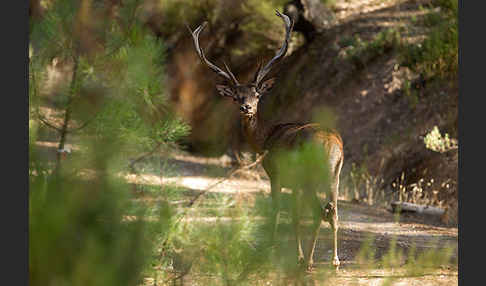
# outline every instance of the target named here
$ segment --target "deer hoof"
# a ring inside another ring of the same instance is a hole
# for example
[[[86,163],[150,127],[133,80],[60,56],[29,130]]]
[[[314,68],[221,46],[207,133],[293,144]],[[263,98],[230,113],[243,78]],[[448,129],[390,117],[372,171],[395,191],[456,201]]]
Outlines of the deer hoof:
[[[305,268],[305,272],[310,273],[314,272],[315,267],[314,267],[313,263],[309,263]]]
[[[337,271],[339,270],[340,262],[339,258],[337,256],[335,257],[334,258],[332,263],[336,270]]]

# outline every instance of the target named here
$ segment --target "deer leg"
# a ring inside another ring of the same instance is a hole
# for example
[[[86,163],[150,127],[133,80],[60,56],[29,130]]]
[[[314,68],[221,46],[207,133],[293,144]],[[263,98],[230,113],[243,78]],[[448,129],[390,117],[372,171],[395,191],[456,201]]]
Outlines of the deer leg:
[[[301,203],[301,199],[300,201],[298,190],[293,190],[292,193],[293,200],[292,215],[292,220],[294,228],[294,232],[296,237],[297,248],[298,254],[298,263],[300,264],[304,263],[304,254],[302,246],[302,241],[300,233],[300,219]]]
[[[310,196],[311,201],[313,220],[313,228],[312,226],[313,231],[312,234],[313,234],[308,254],[306,262],[307,270],[311,271],[313,264],[313,258],[314,252],[318,237],[320,229],[322,217],[322,208],[320,204],[319,198],[318,198],[316,193],[312,191],[311,198]]]
[[[337,248],[338,248],[337,243],[338,219],[338,213],[337,204],[339,184],[339,176],[342,164],[342,160],[340,160],[334,173],[333,183],[331,187],[331,201],[326,205],[325,210],[323,216],[323,220],[328,221],[330,225],[333,232],[334,245],[333,250],[333,265],[337,271],[340,265],[340,261],[338,257]]]
[[[337,240],[338,222],[338,218],[336,201],[330,201],[326,206],[324,212],[324,216],[323,220],[328,221],[330,225],[333,232],[333,237],[334,241],[333,246],[333,261],[332,263],[334,267],[338,270],[340,265],[340,263],[337,252]]]
[[[339,177],[343,162],[343,158],[341,157],[334,174],[334,183],[332,191],[332,198],[334,202],[335,208],[335,209],[333,217],[332,226],[334,234],[334,253],[333,264],[335,267],[337,272],[337,269],[338,271],[340,265],[340,261],[338,257],[337,248],[338,248],[337,243],[338,220],[338,208],[337,206],[339,186]]]
[[[333,257],[333,266],[338,270],[340,265],[340,261],[338,257],[337,249],[338,247],[337,242],[338,222],[338,221],[337,200],[338,199],[334,200],[334,207],[331,212],[332,212],[331,226],[333,233],[334,242]]]

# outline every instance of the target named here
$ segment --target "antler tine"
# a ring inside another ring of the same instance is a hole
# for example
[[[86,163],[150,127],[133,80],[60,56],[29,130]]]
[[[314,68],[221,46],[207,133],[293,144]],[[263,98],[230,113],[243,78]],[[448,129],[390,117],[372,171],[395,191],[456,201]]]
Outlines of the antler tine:
[[[260,57],[258,60],[258,69],[257,67],[253,80],[254,83],[258,82],[257,81],[258,75],[261,69],[262,69],[263,63],[262,59]]]
[[[276,15],[280,17],[281,17],[284,22],[286,31],[286,34],[284,42],[281,48],[273,58],[261,69],[259,67],[258,73],[256,77],[255,84],[258,85],[260,81],[264,78],[271,69],[271,67],[276,61],[284,56],[287,51],[289,39],[292,31],[294,22],[287,15],[283,14],[281,14],[277,9],[276,11]]]
[[[208,22],[206,21],[193,31],[187,26],[186,26],[191,34],[192,35],[194,44],[196,51],[203,62],[211,69],[219,75],[223,77],[231,82],[237,86],[238,82],[225,63],[226,68],[229,73],[229,74],[218,67],[209,61],[205,56],[203,51],[200,47],[199,42],[199,35],[203,29],[207,26]]]
[[[239,84],[235,76],[234,75],[231,71],[229,67],[227,66],[225,62],[223,62],[224,65],[228,73],[231,77],[235,84],[237,85]]]

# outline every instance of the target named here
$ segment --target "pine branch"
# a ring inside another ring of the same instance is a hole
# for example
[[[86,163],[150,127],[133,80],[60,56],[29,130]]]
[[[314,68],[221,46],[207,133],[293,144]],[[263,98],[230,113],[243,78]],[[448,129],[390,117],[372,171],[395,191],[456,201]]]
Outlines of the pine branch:
[[[62,132],[61,128],[55,126],[50,123],[37,111],[36,114],[37,112],[37,117],[41,123],[42,123],[48,127],[52,128],[53,129],[60,133],[61,132]]]
[[[136,9],[139,7],[140,3],[137,3],[133,9],[128,21],[128,24],[127,31],[130,31],[133,26],[134,21],[136,17]],[[104,56],[106,59],[111,57],[112,56],[121,48],[126,44],[126,34],[125,36],[125,40],[123,41],[105,55]],[[141,2],[137,0],[136,2]]]

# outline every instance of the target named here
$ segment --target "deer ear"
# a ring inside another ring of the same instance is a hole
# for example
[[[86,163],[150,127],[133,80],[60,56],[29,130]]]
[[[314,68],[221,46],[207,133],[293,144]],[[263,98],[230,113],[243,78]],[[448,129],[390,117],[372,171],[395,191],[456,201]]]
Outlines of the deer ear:
[[[216,87],[218,91],[221,96],[226,96],[234,98],[234,93],[232,88],[226,85],[216,85]]]
[[[267,91],[271,89],[274,84],[276,79],[274,77],[263,82],[260,86],[258,90],[259,93],[262,94],[266,93]]]

